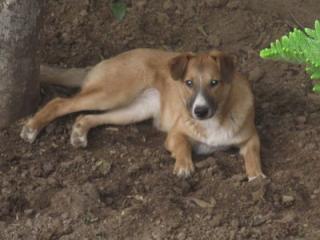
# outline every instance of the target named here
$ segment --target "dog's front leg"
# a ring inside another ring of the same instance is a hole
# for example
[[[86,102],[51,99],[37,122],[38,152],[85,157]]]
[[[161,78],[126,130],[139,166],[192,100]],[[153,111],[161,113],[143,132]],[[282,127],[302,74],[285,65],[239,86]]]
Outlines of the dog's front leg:
[[[168,134],[165,144],[165,145],[168,151],[170,151],[172,155],[175,159],[174,174],[175,174],[182,177],[187,177],[191,175],[191,174],[194,170],[194,168],[192,160],[192,148],[187,136],[179,132],[173,131]]]
[[[260,156],[260,142],[259,138],[257,134],[254,134],[246,143],[241,146],[240,147],[240,153],[243,157],[244,159],[246,172],[248,177],[249,181],[253,180],[259,176],[265,178],[265,176],[262,171],[261,167]]]

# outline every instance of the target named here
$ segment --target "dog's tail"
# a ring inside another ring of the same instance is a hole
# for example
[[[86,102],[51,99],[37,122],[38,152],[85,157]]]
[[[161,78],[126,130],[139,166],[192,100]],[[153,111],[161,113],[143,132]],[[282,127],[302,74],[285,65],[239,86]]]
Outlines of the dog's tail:
[[[87,74],[92,67],[80,68],[71,68],[65,69],[63,68],[53,67],[46,65],[41,65],[40,68],[40,82],[41,82],[69,87],[81,87],[86,78]]]

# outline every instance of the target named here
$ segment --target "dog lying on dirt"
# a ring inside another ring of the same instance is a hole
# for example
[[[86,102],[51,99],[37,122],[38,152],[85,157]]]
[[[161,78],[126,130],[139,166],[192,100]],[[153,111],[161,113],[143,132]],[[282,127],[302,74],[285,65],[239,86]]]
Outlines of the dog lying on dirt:
[[[57,118],[70,113],[89,110],[98,110],[106,112],[99,114],[80,115],[74,123],[71,135],[71,144],[76,147],[87,147],[87,133],[91,128],[104,124],[122,125],[134,123],[153,118],[154,125],[160,130],[168,133],[165,143],[166,149],[170,151],[175,159],[174,173],[180,176],[189,176],[194,170],[192,159],[192,150],[200,154],[207,154],[232,146],[239,147],[240,153],[244,159],[247,176],[251,180],[259,176],[264,177],[260,162],[260,143],[254,121],[254,104],[253,95],[247,79],[236,72],[232,58],[219,51],[214,51],[196,54],[192,53],[179,53],[148,49],[135,49],[101,62],[88,71],[82,69],[64,70],[57,70],[46,67],[41,68],[41,79],[48,82],[64,85],[81,86],[81,92],[70,98],[57,98],[49,102],[26,123],[21,132],[21,137],[32,144],[40,131],[49,123]]]

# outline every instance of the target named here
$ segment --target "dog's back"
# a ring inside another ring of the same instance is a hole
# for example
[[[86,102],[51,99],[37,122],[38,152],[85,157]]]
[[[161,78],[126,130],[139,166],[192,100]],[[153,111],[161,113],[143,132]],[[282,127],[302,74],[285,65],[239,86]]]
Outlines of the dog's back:
[[[136,49],[125,52],[118,55],[105,60],[101,62],[95,66],[91,66],[83,68],[65,68],[50,66],[45,64],[40,66],[40,82],[45,83],[51,84],[60,85],[67,87],[79,88],[83,85],[86,79],[88,74],[94,69],[95,73],[91,75],[101,75],[96,72],[101,71],[105,74],[106,73],[111,74],[115,71],[114,75],[123,73],[126,74],[128,70],[140,71],[146,73],[146,67],[151,68],[152,73],[153,73],[167,67],[166,64],[169,60],[171,58],[177,55],[179,53],[170,52],[159,50],[144,48],[140,49]],[[123,71],[124,67],[127,70]]]

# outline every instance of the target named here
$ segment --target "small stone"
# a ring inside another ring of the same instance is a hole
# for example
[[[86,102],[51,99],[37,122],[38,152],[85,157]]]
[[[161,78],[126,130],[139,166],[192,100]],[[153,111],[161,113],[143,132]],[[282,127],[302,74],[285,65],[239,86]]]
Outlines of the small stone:
[[[46,134],[51,134],[54,130],[55,129],[57,124],[54,122],[51,123],[45,128]]]
[[[162,239],[161,232],[159,231],[154,231],[156,232],[152,232],[151,234],[154,240],[161,240]]]
[[[80,16],[84,17],[88,15],[88,14],[87,10],[83,9],[85,10],[80,11]]]
[[[210,199],[210,202],[205,201],[201,199],[194,197],[188,197],[187,199],[192,202],[193,202],[198,206],[202,208],[214,208],[216,205],[216,200],[213,198]]]
[[[55,187],[61,186],[60,185],[59,181],[54,177],[50,176],[47,178],[47,182],[50,186]]]
[[[283,195],[281,199],[283,204],[287,206],[290,206],[294,203],[295,199],[293,196],[287,195]]]
[[[306,116],[301,115],[303,116],[299,116],[296,118],[296,122],[299,124],[305,124],[307,120]]]
[[[54,142],[51,143],[52,148],[57,149],[59,146]]]
[[[110,162],[106,160],[101,160],[97,162],[95,167],[97,168],[95,169],[98,169],[100,173],[104,176],[108,175],[108,174],[111,170],[112,166],[112,162]]]
[[[54,165],[50,162],[45,162],[42,167],[45,177],[46,176],[50,175],[54,170]]]
[[[170,17],[165,13],[158,13],[156,18],[157,18],[158,23],[161,24],[165,24],[169,22],[170,21]],[[155,44],[155,42],[150,42],[151,45]]]
[[[211,223],[213,227],[215,227],[220,226],[222,221],[223,215],[221,214],[216,214],[218,215],[214,215],[212,218]]]
[[[186,233],[185,232],[181,232],[177,234],[176,239],[179,240],[185,240],[186,237]]]
[[[151,150],[147,148],[142,151],[144,152],[142,152],[144,156],[150,156],[151,154]]]
[[[105,204],[108,206],[109,206],[113,203],[113,199],[110,197],[108,197],[104,199]]]
[[[26,209],[25,211],[24,209],[24,214],[29,217],[34,214],[35,210],[34,212],[34,209]]]
[[[246,227],[241,227],[240,231],[238,232],[242,234],[246,232]]]
[[[90,196],[90,198],[95,200],[99,199],[100,195],[95,185],[91,183],[85,183],[82,187],[82,188],[84,192],[87,196]]]
[[[239,0],[232,0],[234,1],[229,1],[228,5],[227,3],[227,8],[234,9],[239,8],[240,4],[241,6],[241,1]]]
[[[231,230],[229,234],[229,239],[235,239],[236,233],[236,231],[235,230]]]
[[[270,103],[269,103],[265,102],[267,103],[262,103],[261,106],[262,109],[266,109],[270,107]]]
[[[284,214],[283,217],[278,221],[282,223],[287,223],[295,221],[296,217],[296,214],[293,212],[288,212]]]
[[[197,168],[199,169],[208,168],[211,164],[212,163],[216,160],[212,157],[210,157],[206,159],[196,163],[195,165],[196,167]]]
[[[252,224],[252,226],[257,227],[255,226],[259,226],[265,223],[267,219],[267,218],[261,215],[256,215],[258,216],[254,216]]]
[[[164,1],[162,6],[164,10],[168,10],[168,9],[172,8],[173,4],[172,0],[167,0],[165,1]]]
[[[235,175],[234,175],[231,177],[232,181],[237,182],[244,182],[247,178],[248,177],[244,174],[237,174]]]
[[[252,199],[254,202],[258,202],[264,199],[265,197],[265,190],[266,192],[265,188],[261,188],[256,191],[253,191],[252,194]]]
[[[234,228],[238,228],[240,224],[238,219],[233,219],[231,222],[231,226]]]
[[[118,132],[119,130],[119,128],[115,127],[108,127],[107,126],[106,131],[114,132]]]
[[[318,103],[320,103],[320,95],[318,94],[313,93],[309,93],[307,96],[307,98],[313,102]]]
[[[134,133],[138,134],[139,133],[139,129],[137,127],[134,127],[130,128],[131,132]]]
[[[146,6],[147,2],[147,0],[138,0],[140,1],[136,1],[136,4],[138,8],[142,9]]]
[[[313,150],[317,149],[317,145],[314,143],[309,143],[305,145],[305,150],[309,151],[313,151]]]
[[[129,174],[134,174],[138,172],[141,168],[139,165],[134,164],[134,165],[129,166],[128,170],[127,170]]]
[[[23,171],[21,174],[22,179],[23,178],[26,178],[28,174],[28,171]]]
[[[212,34],[210,35],[209,35],[207,39],[208,43],[212,45],[214,47],[219,47],[221,44],[221,40],[217,35],[213,34]]]
[[[205,1],[208,6],[211,7],[216,8],[223,7],[226,3],[227,5],[228,0],[207,0]]]
[[[32,220],[31,219],[27,219],[26,224],[26,226],[31,227],[32,227],[33,223],[32,225]]]
[[[78,155],[74,158],[74,162],[81,163],[79,162],[84,162],[85,159],[84,158],[82,155]]]
[[[112,149],[109,151],[110,155],[114,155],[118,152],[116,150]]]

